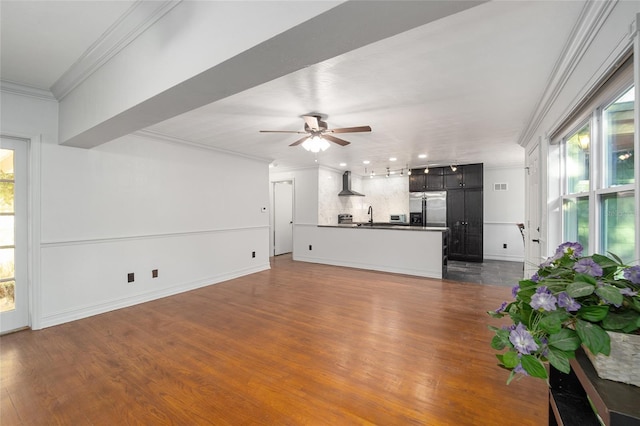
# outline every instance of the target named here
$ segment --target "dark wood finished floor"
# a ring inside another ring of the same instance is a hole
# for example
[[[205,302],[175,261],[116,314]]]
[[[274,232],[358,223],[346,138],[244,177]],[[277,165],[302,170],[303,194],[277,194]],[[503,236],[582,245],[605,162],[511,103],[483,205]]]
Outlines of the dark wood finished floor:
[[[292,261],[288,255],[272,259],[272,269],[202,289],[38,331],[24,331],[0,337],[1,383],[0,425],[62,425],[166,424],[269,425],[547,425],[546,385],[529,377],[505,386],[507,373],[497,367],[487,324],[499,325],[485,314],[511,295],[508,287],[466,284]]]

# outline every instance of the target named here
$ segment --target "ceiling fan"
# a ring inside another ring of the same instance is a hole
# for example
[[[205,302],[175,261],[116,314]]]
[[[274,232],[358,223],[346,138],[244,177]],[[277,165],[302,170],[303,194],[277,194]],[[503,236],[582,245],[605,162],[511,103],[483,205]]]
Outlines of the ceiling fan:
[[[371,132],[371,126],[365,126],[351,127],[345,128],[329,129],[327,123],[322,120],[322,115],[303,115],[304,123],[304,131],[261,130],[260,132],[269,133],[287,133],[304,134],[306,135],[288,146],[296,146],[300,144],[309,151],[314,152],[325,151],[329,146],[328,141],[344,146],[350,144],[350,142],[334,136],[332,134],[344,133],[367,132]]]

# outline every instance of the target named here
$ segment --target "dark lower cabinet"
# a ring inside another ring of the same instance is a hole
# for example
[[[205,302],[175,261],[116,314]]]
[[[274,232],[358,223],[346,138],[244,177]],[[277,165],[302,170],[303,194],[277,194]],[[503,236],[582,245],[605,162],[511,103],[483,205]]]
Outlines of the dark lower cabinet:
[[[450,230],[449,255],[449,259],[454,260],[481,262],[483,261],[483,192],[482,188],[473,188],[469,189],[455,189],[447,191],[447,223]]]
[[[571,360],[571,372],[567,375],[550,366],[549,391],[549,425],[580,426],[636,426],[640,425],[640,387],[625,384],[599,378],[591,363],[582,349],[577,349],[575,358]]]

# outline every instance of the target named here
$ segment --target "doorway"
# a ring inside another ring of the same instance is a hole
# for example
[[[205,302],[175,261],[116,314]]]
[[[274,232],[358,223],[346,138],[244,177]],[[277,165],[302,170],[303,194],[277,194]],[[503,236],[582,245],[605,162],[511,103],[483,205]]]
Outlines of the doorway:
[[[0,334],[29,326],[29,310],[27,276],[27,140],[2,137],[0,141]]]
[[[273,188],[274,200],[274,256],[293,252],[293,181],[280,181],[274,183],[274,190]]]

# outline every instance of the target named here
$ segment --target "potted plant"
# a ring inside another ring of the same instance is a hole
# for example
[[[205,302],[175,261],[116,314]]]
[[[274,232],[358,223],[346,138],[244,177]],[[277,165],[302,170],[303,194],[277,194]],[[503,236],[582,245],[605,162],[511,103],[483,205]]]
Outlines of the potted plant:
[[[504,303],[496,310],[487,313],[494,318],[509,317],[513,324],[500,328],[489,326],[495,333],[490,345],[497,350],[508,349],[505,353],[496,355],[500,366],[511,371],[507,383],[511,382],[517,375],[528,375],[544,379],[548,377],[544,363],[548,362],[559,371],[570,373],[570,358],[575,357],[575,351],[582,345],[594,355],[602,354],[608,356],[611,351],[611,332],[635,335],[640,343],[640,266],[627,266],[615,255],[606,256],[600,255],[582,256],[583,247],[578,243],[568,242],[559,246],[554,255],[541,264],[537,272],[529,279],[522,280],[512,289],[513,301]]]

